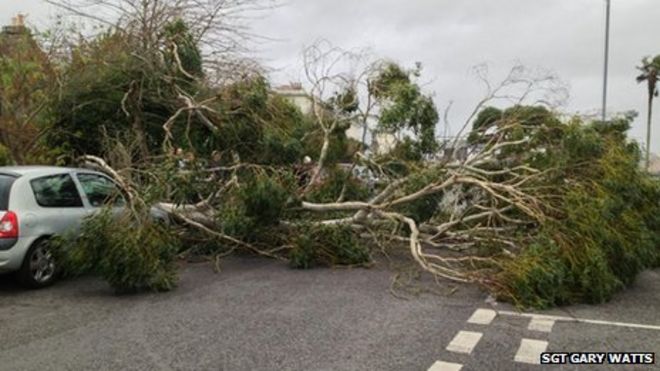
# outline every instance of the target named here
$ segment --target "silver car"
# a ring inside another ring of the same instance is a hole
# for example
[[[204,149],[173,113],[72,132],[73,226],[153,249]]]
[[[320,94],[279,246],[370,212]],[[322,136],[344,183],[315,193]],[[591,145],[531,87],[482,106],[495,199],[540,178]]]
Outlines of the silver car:
[[[55,280],[57,271],[56,263],[48,247],[48,241],[52,236],[67,233],[75,233],[80,227],[84,218],[109,205],[119,210],[123,209],[125,200],[120,189],[112,179],[101,173],[84,169],[38,166],[20,166],[18,167],[0,167],[0,273],[15,272],[20,282],[29,288],[39,288],[49,285]]]

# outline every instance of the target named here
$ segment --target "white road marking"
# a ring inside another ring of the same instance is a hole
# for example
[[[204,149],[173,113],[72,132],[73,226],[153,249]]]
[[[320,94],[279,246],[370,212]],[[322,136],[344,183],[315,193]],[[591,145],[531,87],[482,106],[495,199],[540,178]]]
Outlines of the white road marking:
[[[550,333],[552,330],[555,320],[552,319],[542,318],[533,317],[530,322],[528,326],[529,331],[530,330]]]
[[[470,323],[484,325],[489,325],[493,320],[496,316],[497,312],[493,310],[489,309],[477,309],[473,314],[468,320],[467,322]]]
[[[533,364],[540,364],[540,355],[547,349],[548,343],[547,341],[536,340],[526,339],[522,339],[521,344],[514,358],[515,362]]]
[[[437,361],[427,370],[430,371],[459,371],[462,369],[463,365],[461,364],[445,362],[441,361]]]
[[[562,321],[583,323],[590,324],[605,325],[623,327],[636,328],[643,329],[660,331],[660,326],[654,325],[641,324],[609,321],[578,318],[559,316],[545,315],[507,311],[498,311],[498,314],[503,315],[531,318],[543,319],[555,321]]]
[[[449,351],[460,353],[470,354],[481,338],[483,334],[479,332],[463,331],[459,331],[458,333],[446,348]]]

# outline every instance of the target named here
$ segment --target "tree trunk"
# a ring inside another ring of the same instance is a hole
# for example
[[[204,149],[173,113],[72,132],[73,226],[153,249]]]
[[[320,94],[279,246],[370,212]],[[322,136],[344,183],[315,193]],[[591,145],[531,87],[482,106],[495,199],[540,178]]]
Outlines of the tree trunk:
[[[329,130],[324,130],[324,139],[318,162],[315,168],[308,184],[304,189],[303,193],[307,193],[314,185],[318,180],[321,174],[323,168],[329,151],[330,141],[330,135],[332,130],[334,130],[334,126]]]
[[[648,103],[647,122],[647,128],[646,149],[645,168],[648,172],[650,168],[650,154],[651,148],[650,144],[651,140],[651,134],[652,112],[653,95],[652,91],[649,95]]]
[[[138,114],[133,121],[133,129],[136,134],[139,146],[141,156],[143,161],[149,157],[150,153],[147,141],[147,134],[141,119]]]

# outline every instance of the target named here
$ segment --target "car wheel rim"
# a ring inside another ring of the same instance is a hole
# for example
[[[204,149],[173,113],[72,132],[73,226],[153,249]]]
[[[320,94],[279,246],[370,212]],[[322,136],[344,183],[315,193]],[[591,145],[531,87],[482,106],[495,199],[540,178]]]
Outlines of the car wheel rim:
[[[55,272],[55,262],[51,252],[43,245],[36,247],[30,259],[30,271],[33,279],[39,283],[44,283],[50,280],[53,276]]]

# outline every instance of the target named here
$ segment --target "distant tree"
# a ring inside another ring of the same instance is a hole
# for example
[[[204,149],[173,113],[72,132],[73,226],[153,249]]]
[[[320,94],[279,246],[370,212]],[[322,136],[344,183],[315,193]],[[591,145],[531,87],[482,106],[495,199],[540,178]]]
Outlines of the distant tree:
[[[652,59],[649,57],[645,57],[642,61],[642,65],[637,68],[642,72],[637,78],[638,83],[646,82],[648,89],[647,122],[647,129],[646,150],[645,165],[647,170],[650,165],[650,151],[651,131],[653,98],[658,96],[658,88],[657,84],[660,77],[660,54]]]
[[[74,157],[86,154],[101,155],[103,151],[103,140],[106,135],[113,138],[131,136],[138,150],[135,157],[142,159],[158,153],[164,140],[163,124],[179,107],[181,103],[179,96],[194,96],[199,88],[188,75],[196,74],[194,64],[186,65],[187,60],[181,53],[187,50],[182,46],[176,53],[165,47],[161,51],[167,58],[161,58],[157,53],[145,54],[139,57],[130,52],[138,47],[138,40],[120,32],[109,32],[93,40],[77,46],[73,51],[70,64],[66,68],[66,75],[59,98],[54,107],[55,121],[46,138],[51,146],[61,147]],[[191,71],[183,71],[186,66]],[[181,72],[177,67],[181,63]]]
[[[218,92],[229,93],[233,88],[254,93],[259,102],[265,102],[265,86],[261,89],[255,76],[259,69],[243,55],[253,35],[241,21],[249,13],[269,9],[274,1],[264,0],[45,0],[77,18],[81,17],[96,30],[74,45],[71,60],[66,60],[66,73],[60,98],[55,107],[56,119],[48,139],[49,144],[66,147],[68,154],[74,157],[84,154],[103,155],[106,150],[104,142],[108,140],[124,142],[132,160],[144,160],[161,154],[194,147],[205,151],[230,136],[221,137],[219,125],[230,112],[223,110],[233,102],[219,102],[225,98]],[[247,94],[243,103],[249,103]]]
[[[381,66],[371,82],[371,93],[381,107],[379,122],[379,127],[386,132],[395,133],[407,130],[411,131],[417,139],[415,145],[421,154],[431,154],[437,151],[438,144],[435,138],[435,128],[439,120],[437,109],[431,96],[425,95],[415,79],[421,75],[421,65],[417,65],[413,70],[405,70],[395,63],[387,62]]]
[[[137,48],[129,50],[133,54],[149,58],[150,54],[162,52],[164,46],[169,49],[177,49],[182,68],[199,68],[201,62],[206,74],[206,78],[215,82],[224,82],[240,75],[234,72],[254,69],[256,63],[245,56],[256,36],[250,29],[250,23],[245,21],[251,16],[255,16],[277,5],[277,0],[44,0],[78,19],[82,18],[97,29],[104,30],[109,29],[129,34],[136,39]]]
[[[541,105],[516,105],[503,110],[489,106],[480,111],[473,123],[472,130],[468,137],[468,142],[473,145],[491,146],[496,135],[503,135],[507,141],[520,142],[517,146],[501,150],[498,155],[499,158],[508,158],[514,155],[520,157],[528,157],[545,151],[547,147],[558,136],[558,129],[562,124],[553,111]]]
[[[23,26],[13,26],[0,34],[0,148],[4,148],[5,156],[1,156],[9,163],[20,164],[32,162],[43,162],[44,150],[39,147],[40,139],[44,131],[46,122],[50,119],[49,104],[56,89],[54,72],[49,63],[49,55],[42,50],[30,30]]]

